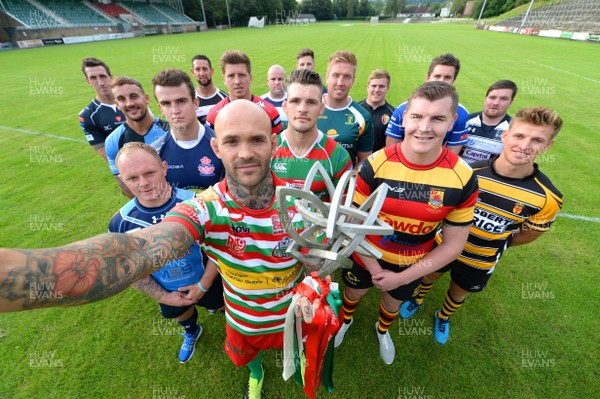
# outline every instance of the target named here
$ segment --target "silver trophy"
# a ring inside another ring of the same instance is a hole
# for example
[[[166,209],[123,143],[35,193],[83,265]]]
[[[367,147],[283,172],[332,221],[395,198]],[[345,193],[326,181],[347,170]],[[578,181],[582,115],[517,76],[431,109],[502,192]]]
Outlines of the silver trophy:
[[[355,194],[357,170],[348,171],[343,174],[336,188],[321,164],[316,162],[308,173],[303,189],[288,187],[277,187],[276,200],[281,220],[289,221],[286,204],[288,196],[294,198],[295,209],[302,215],[305,229],[299,234],[291,223],[283,223],[284,228],[293,241],[286,251],[289,255],[306,264],[320,265],[318,272],[320,278],[324,278],[340,267],[348,269],[352,267],[350,256],[354,252],[371,257],[380,258],[382,254],[365,240],[365,235],[388,235],[394,232],[392,227],[378,218],[382,206],[389,188],[385,183],[378,187],[359,208],[352,207],[352,200]],[[325,203],[310,191],[313,181],[320,174],[326,186],[331,202]]]

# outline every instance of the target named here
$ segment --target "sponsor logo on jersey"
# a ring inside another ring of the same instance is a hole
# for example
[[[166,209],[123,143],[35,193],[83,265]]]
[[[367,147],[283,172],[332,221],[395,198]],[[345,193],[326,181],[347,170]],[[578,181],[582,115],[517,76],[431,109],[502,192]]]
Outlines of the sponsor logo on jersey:
[[[283,162],[278,162],[273,164],[273,170],[277,172],[287,172],[287,165]]]
[[[230,225],[232,231],[235,235],[240,236],[245,235],[249,235],[250,233],[250,228],[246,226],[236,225],[232,225],[234,224]]]
[[[384,114],[383,116],[382,114],[381,121],[383,125],[387,125],[390,119],[390,116],[386,114]]]
[[[384,221],[393,227],[395,231],[400,231],[405,233],[409,233],[417,235],[418,234],[426,234],[433,231],[437,224],[431,225],[425,225],[425,222],[421,221],[419,224],[414,224],[407,222],[395,220],[386,217]]]
[[[160,216],[152,216],[152,223],[155,224],[156,224],[162,221],[163,218],[164,220],[165,215],[163,214],[158,215]]]
[[[502,216],[477,207],[475,207],[474,214],[474,218],[472,226],[481,230],[494,234],[499,234],[504,233],[507,227],[515,221],[506,218]]]
[[[332,139],[338,136],[337,130],[335,129],[329,129],[326,133],[328,137],[332,138]]]
[[[515,214],[519,214],[523,211],[524,207],[524,204],[520,203],[516,203],[513,208],[513,213]]]
[[[200,159],[200,163],[198,166],[198,171],[199,171],[201,175],[206,175],[210,176],[214,175],[215,166],[212,164],[212,160],[208,157],[205,156]]]
[[[390,187],[388,188],[392,191],[400,194],[404,192],[406,189],[402,187]]]
[[[432,207],[433,208],[438,208],[442,206],[443,206],[444,191],[442,190],[433,190],[433,188],[430,192],[429,200],[428,205]]]
[[[357,283],[359,282],[359,280],[352,272],[348,271],[346,276],[348,280],[352,282]]]
[[[242,238],[237,238],[230,235],[227,239],[227,246],[232,252],[237,253],[242,253],[246,246],[246,241]]]

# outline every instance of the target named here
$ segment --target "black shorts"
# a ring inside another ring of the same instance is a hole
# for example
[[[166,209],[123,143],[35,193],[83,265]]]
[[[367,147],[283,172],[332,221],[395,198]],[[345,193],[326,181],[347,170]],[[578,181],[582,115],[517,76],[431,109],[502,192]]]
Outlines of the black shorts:
[[[221,309],[224,305],[222,277],[218,274],[212,285],[199,301],[194,305],[204,307],[207,309]],[[167,319],[176,318],[184,314],[193,305],[187,306],[173,306],[159,303],[160,311],[161,315]]]
[[[452,280],[462,289],[469,292],[481,292],[485,287],[494,269],[478,269],[465,264],[457,260],[455,260],[437,272],[443,273],[450,271]]]
[[[355,262],[350,270],[346,269],[342,269],[342,278],[346,286],[351,288],[362,289],[373,287],[373,284],[370,272]],[[422,279],[418,279],[408,284],[398,287],[395,289],[387,292],[395,299],[401,301],[405,301],[411,299],[414,295],[418,294],[418,290]],[[380,262],[381,267],[386,270],[390,270],[396,272],[400,272],[405,270],[409,267],[403,266],[392,265]]]

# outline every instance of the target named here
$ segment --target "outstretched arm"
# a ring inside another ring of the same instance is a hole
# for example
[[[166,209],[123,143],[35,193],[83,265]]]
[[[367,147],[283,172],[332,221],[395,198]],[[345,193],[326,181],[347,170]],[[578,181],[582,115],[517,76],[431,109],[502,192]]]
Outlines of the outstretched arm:
[[[176,223],[160,223],[156,225],[131,234],[105,234],[57,248],[27,250],[19,249],[0,249],[0,311],[5,312],[47,307],[80,305],[109,297],[118,293],[140,278],[162,267],[170,260],[177,258],[193,244],[193,238],[186,228]]]

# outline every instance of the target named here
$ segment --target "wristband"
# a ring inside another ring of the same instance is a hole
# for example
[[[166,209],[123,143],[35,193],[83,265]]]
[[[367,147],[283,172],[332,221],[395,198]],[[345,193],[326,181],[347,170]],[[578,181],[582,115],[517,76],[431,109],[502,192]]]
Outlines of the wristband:
[[[200,281],[197,284],[198,288],[202,291],[205,292],[209,291],[203,287]]]

